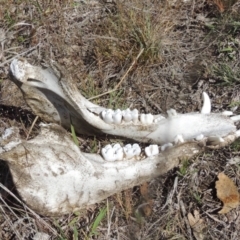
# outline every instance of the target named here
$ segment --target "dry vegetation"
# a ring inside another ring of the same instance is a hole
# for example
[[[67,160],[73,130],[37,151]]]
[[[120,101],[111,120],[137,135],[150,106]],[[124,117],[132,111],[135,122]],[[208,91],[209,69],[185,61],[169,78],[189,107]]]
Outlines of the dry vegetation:
[[[135,107],[144,112],[161,113],[172,107],[182,113],[198,110],[201,103],[201,93],[206,90],[212,99],[214,111],[228,110],[240,104],[239,86],[240,78],[240,2],[235,0],[197,0],[182,1],[164,0],[94,1],[64,0],[60,1],[42,0],[0,0],[0,50],[1,110],[0,127],[2,132],[8,126],[18,126],[22,131],[22,136],[26,138],[31,124],[34,118],[22,98],[21,94],[9,80],[8,72],[9,64],[13,58],[22,56],[27,58],[34,64],[49,64],[56,62],[67,69],[70,76],[74,78],[81,92],[89,98],[114,89],[116,90],[95,99],[98,104],[112,108]],[[233,145],[220,151],[212,151],[193,159],[186,160],[180,167],[147,184],[113,196],[83,213],[76,213],[58,218],[39,216],[32,212],[23,204],[19,203],[11,192],[15,194],[6,164],[0,160],[0,239],[45,239],[49,236],[53,239],[157,239],[223,239],[234,240],[240,237],[240,213],[238,208],[225,215],[221,215],[217,213],[221,207],[221,201],[217,198],[214,185],[218,174],[223,171],[240,187],[240,161],[238,156],[240,151],[240,142],[235,142]],[[196,238],[187,219],[187,213],[199,212],[203,223],[201,231],[204,238]],[[97,151],[97,145],[109,139],[89,139],[79,138],[85,151]],[[9,187],[10,192],[6,192],[2,185]],[[38,128],[36,123],[34,133]]]

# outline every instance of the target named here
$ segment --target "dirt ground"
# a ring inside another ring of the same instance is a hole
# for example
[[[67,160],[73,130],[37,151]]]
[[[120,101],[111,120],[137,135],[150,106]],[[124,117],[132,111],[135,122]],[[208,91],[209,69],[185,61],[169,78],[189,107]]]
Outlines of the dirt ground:
[[[24,101],[21,92],[9,79],[9,64],[16,57],[25,57],[34,65],[57,63],[67,69],[69,76],[76,80],[76,84],[83,95],[90,98],[111,90],[121,81],[118,90],[92,100],[100,105],[110,108],[136,108],[143,112],[155,114],[164,113],[172,107],[181,113],[199,111],[202,103],[201,94],[206,90],[212,101],[212,111],[234,110],[239,115],[240,93],[240,1],[228,0],[186,0],[180,1],[168,0],[91,1],[65,0],[61,1],[39,0],[0,0],[0,87],[0,132],[10,126],[19,126],[22,137],[26,137],[35,117]],[[240,144],[237,140],[234,144],[221,150],[207,152],[193,159],[186,160],[177,168],[143,186],[138,186],[111,197],[80,215],[76,213],[56,218],[35,215],[3,189],[4,184],[15,194],[6,162],[0,161],[0,239],[117,239],[121,240],[130,239],[142,240],[149,239],[198,239],[221,239],[236,240],[240,238],[240,216],[239,207],[226,214],[219,214],[222,204],[216,195],[215,182],[219,173],[223,172],[233,180],[236,185],[240,187],[240,161],[239,156]],[[187,219],[187,214],[198,210],[201,220],[200,233],[196,236]],[[93,139],[79,136],[82,144],[82,150],[90,152]],[[100,211],[107,206],[107,214],[97,226],[97,232],[93,228]],[[33,134],[37,133],[40,119],[33,129]],[[101,138],[96,141],[107,141]]]

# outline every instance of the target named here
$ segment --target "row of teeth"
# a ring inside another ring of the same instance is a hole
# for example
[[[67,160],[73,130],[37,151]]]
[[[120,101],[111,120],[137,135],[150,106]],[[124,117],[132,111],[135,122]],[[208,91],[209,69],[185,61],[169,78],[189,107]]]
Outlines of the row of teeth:
[[[111,145],[109,144],[102,148],[101,153],[103,157],[106,161],[118,161],[130,159],[140,159],[141,155],[141,149],[138,143],[130,144],[128,144],[123,147],[118,143],[117,144]],[[184,142],[182,135],[177,135],[175,138],[174,143],[167,143],[159,147],[158,145],[150,145],[146,147],[145,146],[144,153],[146,157],[149,157],[154,156],[159,154],[160,151],[165,151],[165,150],[174,146],[174,144],[179,144]],[[212,136],[207,138],[207,141],[213,145],[217,145],[224,142],[224,139],[220,137],[216,136]],[[198,141],[203,139],[205,135],[201,134],[194,139],[198,140]]]
[[[141,153],[141,149],[138,143],[130,144],[128,144],[123,147],[121,147],[121,145],[117,143],[118,144],[111,145],[109,144],[104,147],[101,151],[103,158],[107,161],[119,161],[125,159],[130,159],[134,158],[137,159],[140,157]],[[149,145],[149,146],[145,148],[145,154],[147,157],[154,156],[159,154],[159,149],[158,145]]]
[[[164,117],[160,115],[155,116],[149,113],[150,114],[139,114],[138,110],[137,109],[131,110],[128,108],[126,110],[122,110],[118,109],[117,110],[107,109],[102,111],[100,115],[101,117],[106,123],[111,124],[121,124],[123,120],[123,122],[131,122],[136,123],[140,122],[145,125],[149,125],[153,123],[157,123],[163,119],[164,119]],[[211,111],[211,102],[209,97],[207,93],[203,92],[203,105],[201,111],[202,114],[209,114]],[[177,112],[173,109],[171,109],[167,111],[167,113],[169,117],[173,117],[177,115]],[[223,114],[228,116],[232,114],[232,112],[224,112]]]
[[[101,114],[100,114],[103,120],[107,123],[119,124],[123,122],[121,121],[127,122],[131,122],[136,123],[140,121],[141,123],[145,125],[149,125],[153,123],[157,123],[158,122],[164,118],[163,116],[154,116],[151,114],[139,114],[138,110],[137,109],[131,110],[128,107],[126,110],[122,110],[118,109],[117,110],[107,109],[101,112]]]

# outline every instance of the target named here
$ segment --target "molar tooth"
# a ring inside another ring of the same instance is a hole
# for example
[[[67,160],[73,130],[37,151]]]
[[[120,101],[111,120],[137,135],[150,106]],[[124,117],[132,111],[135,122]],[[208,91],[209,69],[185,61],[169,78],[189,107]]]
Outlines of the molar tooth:
[[[224,139],[222,137],[214,136],[210,136],[209,138],[208,136],[207,142],[208,140],[208,144],[213,145],[217,145],[224,142]]]
[[[119,143],[113,145],[113,146],[109,144],[107,145],[103,148],[102,147],[101,153],[103,157],[106,161],[115,161],[122,160],[123,158],[123,150]]]
[[[161,151],[163,151],[167,149],[168,148],[170,148],[174,145],[171,143],[167,143],[161,146]]]
[[[133,144],[133,147],[135,156],[139,156],[141,152],[141,148],[140,148],[139,144],[135,144],[137,143]]]
[[[134,145],[128,144],[123,147],[123,151],[127,159],[130,159],[134,157],[139,155],[141,152],[141,150],[138,144],[132,144]]]
[[[154,123],[153,122],[153,118],[154,118],[152,114],[141,114],[140,116],[140,120],[142,124],[147,125]]]
[[[203,92],[202,96],[203,98],[203,105],[201,111],[202,114],[209,114],[211,111],[211,102],[209,96],[206,92]]]
[[[103,158],[107,161],[115,161],[114,156],[114,151],[111,146],[111,148],[107,148],[105,147],[101,149],[101,151]]]
[[[233,112],[231,111],[225,111],[221,113],[223,114],[221,115],[229,116],[233,115]]]
[[[149,145],[149,146],[145,148],[145,153],[147,157],[154,156],[159,154],[159,150],[158,145]]]
[[[114,111],[112,118],[113,118],[113,122],[116,124],[120,124],[122,120],[122,111],[120,109],[116,109],[118,110]]]
[[[205,135],[202,134],[198,135],[195,139],[198,141],[202,140],[204,137],[204,136]]]
[[[130,109],[128,107],[127,109],[122,111],[122,114],[124,121],[129,122],[132,120],[132,114]]]
[[[176,144],[179,144],[184,142],[184,140],[182,135],[177,135],[174,140],[175,145]]]
[[[138,120],[138,118],[139,114],[137,109],[133,109],[135,110],[132,110],[132,118],[133,122],[137,122]]]
[[[104,120],[106,123],[113,123],[113,111],[111,111],[107,110]]]
[[[168,117],[172,118],[171,117],[177,116],[177,113],[175,109],[170,109],[167,111]]]
[[[231,118],[233,122],[237,122],[240,121],[240,115],[235,115],[237,116],[229,117]]]

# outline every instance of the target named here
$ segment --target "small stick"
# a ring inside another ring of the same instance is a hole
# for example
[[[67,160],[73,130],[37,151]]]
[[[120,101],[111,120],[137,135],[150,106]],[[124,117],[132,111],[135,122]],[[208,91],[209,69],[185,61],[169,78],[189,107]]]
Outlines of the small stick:
[[[120,80],[118,84],[114,87],[115,88],[106,92],[90,98],[87,100],[92,100],[100,97],[113,92],[116,91],[125,79],[128,74],[136,63],[139,58],[142,54],[144,50],[144,48],[142,48],[135,59],[133,61],[130,66],[126,72]]]
[[[33,122],[27,135],[26,140],[28,140],[29,136],[31,133],[33,128],[37,121],[39,117],[40,116],[36,116]]]

